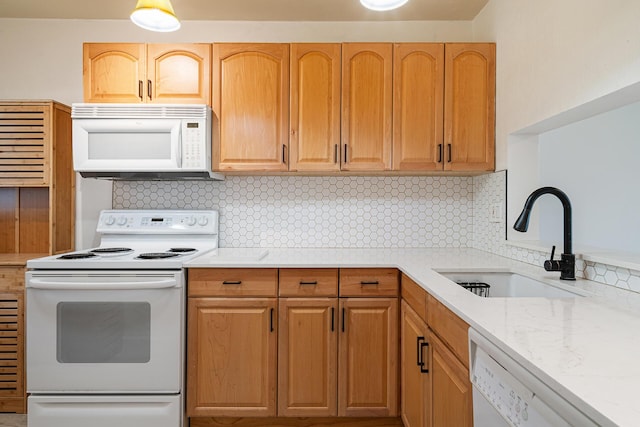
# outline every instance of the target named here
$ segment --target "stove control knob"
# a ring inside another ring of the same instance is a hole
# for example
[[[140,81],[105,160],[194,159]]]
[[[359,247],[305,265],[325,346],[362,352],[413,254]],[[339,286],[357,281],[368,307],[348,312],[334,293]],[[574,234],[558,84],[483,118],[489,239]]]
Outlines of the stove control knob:
[[[115,222],[115,217],[110,215],[111,216],[106,217],[105,221],[105,225],[109,226],[114,224]]]
[[[122,226],[126,224],[127,222],[127,218],[124,216],[122,216],[118,218],[117,223],[118,225]]]
[[[206,226],[208,223],[208,218],[205,216],[201,216],[198,221],[198,224],[201,226]]]
[[[192,226],[196,225],[197,221],[196,217],[194,216],[192,216],[187,219],[187,224],[188,226]]]

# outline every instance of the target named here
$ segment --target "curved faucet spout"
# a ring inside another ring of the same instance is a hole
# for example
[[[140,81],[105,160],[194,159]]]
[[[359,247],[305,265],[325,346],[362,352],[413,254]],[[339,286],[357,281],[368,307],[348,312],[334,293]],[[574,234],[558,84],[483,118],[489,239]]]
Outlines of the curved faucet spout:
[[[548,266],[550,271],[561,271],[561,279],[571,280],[575,280],[575,257],[572,251],[572,213],[570,200],[564,192],[554,187],[543,187],[533,191],[526,201],[523,210],[514,224],[514,229],[520,232],[526,232],[528,228],[529,220],[533,205],[538,198],[545,194],[553,194],[560,200],[563,206],[564,216],[564,249],[561,261],[548,260],[545,264],[545,270]]]

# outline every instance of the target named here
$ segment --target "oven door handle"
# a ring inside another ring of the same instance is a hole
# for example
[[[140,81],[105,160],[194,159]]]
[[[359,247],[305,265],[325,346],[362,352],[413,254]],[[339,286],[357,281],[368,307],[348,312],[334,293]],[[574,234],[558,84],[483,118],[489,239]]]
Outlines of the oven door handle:
[[[178,287],[178,282],[174,279],[157,280],[146,282],[91,282],[90,284],[78,282],[49,281],[37,279],[32,279],[27,282],[27,287],[36,289],[55,290],[139,290],[162,289]]]

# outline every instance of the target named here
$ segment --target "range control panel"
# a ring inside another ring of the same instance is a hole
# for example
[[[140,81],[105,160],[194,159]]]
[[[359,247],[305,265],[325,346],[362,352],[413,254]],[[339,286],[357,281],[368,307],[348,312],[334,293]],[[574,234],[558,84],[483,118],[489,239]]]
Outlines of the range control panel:
[[[207,210],[105,210],[100,213],[97,231],[104,234],[218,234],[218,212]]]

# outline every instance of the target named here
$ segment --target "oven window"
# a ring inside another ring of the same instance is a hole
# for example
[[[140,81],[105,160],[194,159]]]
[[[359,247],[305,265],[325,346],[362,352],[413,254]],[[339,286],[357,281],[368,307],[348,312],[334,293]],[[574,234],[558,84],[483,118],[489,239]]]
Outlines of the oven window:
[[[149,302],[60,302],[57,306],[57,359],[59,363],[147,363],[150,359],[151,309]]]

